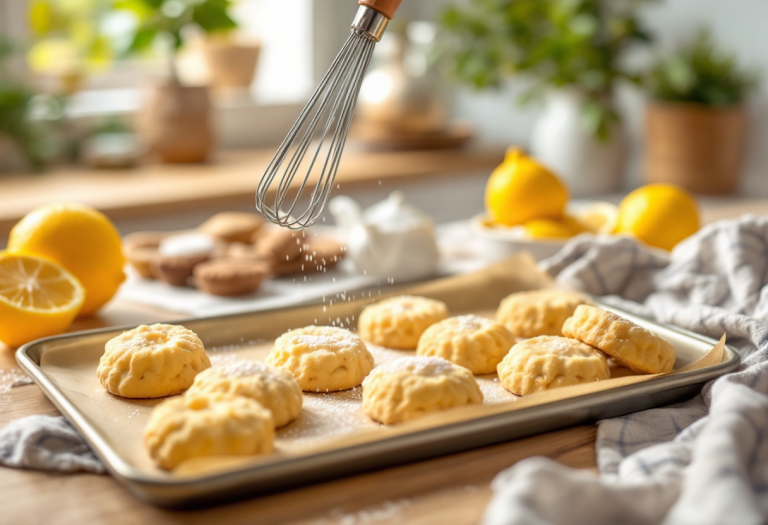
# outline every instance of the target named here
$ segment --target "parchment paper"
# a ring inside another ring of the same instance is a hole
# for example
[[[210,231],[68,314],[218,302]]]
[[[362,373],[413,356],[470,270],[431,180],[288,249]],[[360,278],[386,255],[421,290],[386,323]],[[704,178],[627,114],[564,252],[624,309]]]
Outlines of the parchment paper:
[[[143,428],[153,407],[163,400],[136,400],[121,398],[107,393],[95,375],[104,344],[115,333],[51,346],[42,353],[41,369],[89,421],[114,452],[129,464],[150,475],[164,477],[193,476],[315,453],[505,411],[534,406],[569,397],[598,392],[655,378],[660,375],[627,375],[626,369],[617,367],[613,378],[605,381],[556,389],[520,398],[509,393],[501,386],[495,374],[476,377],[486,399],[483,405],[443,411],[400,425],[385,427],[372,421],[361,411],[361,387],[338,393],[305,393],[303,410],[298,419],[277,432],[276,452],[265,457],[211,458],[188,461],[170,474],[155,467],[142,445]],[[288,329],[322,322],[354,328],[356,315],[363,306],[384,296],[370,294],[370,297],[280,311],[256,313],[227,320],[215,321],[205,330],[197,329],[214,366],[241,359],[264,361],[275,338]],[[471,313],[491,317],[500,300],[511,292],[553,286],[551,279],[539,271],[530,255],[523,254],[490,266],[478,272],[452,277],[410,288],[405,292],[441,299],[447,303],[453,314]],[[724,340],[714,347],[695,341],[653,324],[641,321],[646,327],[659,332],[676,346],[677,358],[674,373],[714,365],[723,360]],[[415,353],[368,345],[377,365],[398,357]],[[238,323],[238,334],[232,330],[232,323]],[[195,330],[195,320],[187,325]]]

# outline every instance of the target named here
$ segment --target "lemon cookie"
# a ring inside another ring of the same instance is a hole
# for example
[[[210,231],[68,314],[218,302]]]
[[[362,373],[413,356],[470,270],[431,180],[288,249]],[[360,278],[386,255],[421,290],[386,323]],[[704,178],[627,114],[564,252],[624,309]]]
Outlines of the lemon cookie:
[[[361,312],[358,323],[358,332],[364,340],[374,344],[391,348],[405,350],[412,350],[416,348],[420,337],[428,327],[448,317],[449,313],[447,305],[441,301],[415,296],[398,296],[389,298],[368,306]]]
[[[577,340],[554,336],[538,336],[519,343],[514,346],[497,367],[499,379],[503,386],[512,393],[520,396],[558,387],[592,382],[611,378],[607,358],[602,352]]]
[[[562,335],[562,326],[566,319],[572,315],[579,304],[593,304],[589,298],[581,294],[569,291],[552,289],[529,291],[513,293],[502,300],[496,313],[496,320],[502,323],[517,337],[528,338],[543,335]]]
[[[272,413],[256,401],[247,397],[224,394],[189,394],[181,397],[168,400],[155,407],[144,430],[144,443],[151,456],[160,467],[171,470],[187,459],[209,456],[254,455],[268,453],[273,450],[275,434]]]
[[[471,371],[439,357],[408,356],[396,359],[375,368],[363,383],[362,403],[365,413],[374,420],[386,424],[399,423],[440,410],[472,404],[483,404],[483,395]]]
[[[210,367],[210,361],[204,350],[203,344],[195,333],[181,326],[164,324],[143,325],[123,333],[107,342],[97,372],[100,382],[110,393],[127,398],[158,398],[180,393],[190,387],[198,373]]]
[[[433,356],[440,357],[466,368],[475,374],[490,374],[496,372],[496,367],[515,343],[515,339],[512,333],[503,325],[492,320],[474,315],[465,315],[449,318],[432,325],[425,331],[419,340],[416,353],[421,356]]]
[[[297,417],[301,411],[303,399],[301,388],[297,380],[289,372],[259,362],[247,361],[238,361],[222,366],[213,367],[198,374],[186,395],[222,393],[245,396],[253,399],[271,411],[277,428],[287,425]]]
[[[360,385],[373,367],[374,361],[372,356],[361,339],[356,335],[344,329],[333,327],[310,326],[287,332],[278,338],[266,361],[271,365],[281,368],[289,372],[297,379],[302,390],[310,392],[330,392],[350,389]]]
[[[670,342],[624,318],[600,308],[582,305],[577,308],[572,316],[564,324],[563,331],[566,335],[602,350],[636,372],[645,373],[671,372],[674,366],[676,354],[674,346]]]

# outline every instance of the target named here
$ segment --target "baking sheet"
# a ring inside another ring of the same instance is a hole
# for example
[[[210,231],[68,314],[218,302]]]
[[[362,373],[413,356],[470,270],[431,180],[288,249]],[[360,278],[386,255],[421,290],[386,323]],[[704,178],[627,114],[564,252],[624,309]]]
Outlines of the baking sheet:
[[[19,350],[19,361],[46,393],[82,432],[115,475],[134,482],[153,485],[195,487],[192,491],[174,493],[172,501],[222,488],[221,480],[231,474],[233,483],[249,479],[244,473],[277,472],[300,459],[313,459],[335,451],[338,457],[364,444],[395,443],[397,439],[420,435],[437,445],[451,436],[447,429],[470,435],[470,424],[513,412],[554,407],[568,408],[562,403],[576,398],[599,404],[620,396],[642,395],[639,384],[657,385],[658,389],[688,386],[727,371],[738,365],[738,356],[726,348],[723,339],[718,343],[628,316],[670,340],[678,350],[675,372],[668,374],[617,377],[606,381],[556,389],[518,399],[503,389],[494,375],[477,377],[486,398],[484,405],[444,411],[389,428],[370,421],[361,411],[361,388],[337,393],[309,393],[304,395],[304,408],[298,420],[277,431],[276,453],[264,456],[236,458],[208,458],[189,461],[170,473],[155,467],[142,446],[142,430],[152,408],[163,400],[133,400],[115,397],[105,391],[96,378],[96,369],[106,341],[120,332],[113,330],[63,336],[28,345]],[[264,360],[272,345],[272,340],[287,330],[311,324],[328,324],[355,327],[357,315],[363,306],[380,298],[374,292],[356,292],[340,302],[266,312],[179,322],[201,335],[214,365],[238,359]],[[531,258],[523,254],[491,266],[479,272],[447,278],[410,289],[412,293],[445,300],[453,314],[475,313],[490,316],[502,298],[515,291],[553,286],[551,279],[539,271]],[[369,346],[377,364],[412,353]],[[574,424],[565,416],[562,425]]]

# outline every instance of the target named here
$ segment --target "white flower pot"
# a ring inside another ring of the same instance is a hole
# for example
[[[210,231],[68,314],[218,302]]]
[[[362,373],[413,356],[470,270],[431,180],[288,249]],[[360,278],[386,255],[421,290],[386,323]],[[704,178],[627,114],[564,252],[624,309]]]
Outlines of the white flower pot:
[[[531,137],[531,152],[533,156],[560,176],[567,184],[573,196],[582,197],[614,192],[621,189],[626,158],[626,139],[623,128],[619,125],[614,126],[607,141],[601,142],[586,130],[582,122],[581,111],[584,96],[576,90],[558,90],[550,93],[547,98],[544,110],[534,125]]]

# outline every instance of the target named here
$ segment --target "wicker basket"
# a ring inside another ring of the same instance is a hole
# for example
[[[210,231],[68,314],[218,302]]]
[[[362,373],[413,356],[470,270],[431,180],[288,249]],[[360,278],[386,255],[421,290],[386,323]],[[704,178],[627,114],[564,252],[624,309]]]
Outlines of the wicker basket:
[[[678,103],[652,103],[646,109],[645,145],[645,177],[647,182],[654,183],[661,182],[675,184],[695,193],[708,194],[727,194],[737,190],[740,180],[746,132],[746,113],[743,106],[719,109],[696,104]]]

